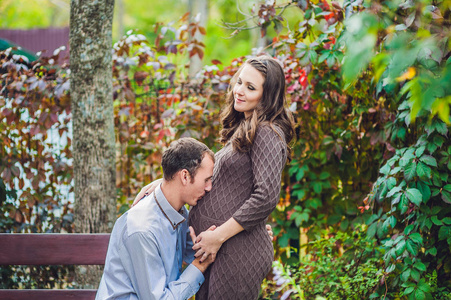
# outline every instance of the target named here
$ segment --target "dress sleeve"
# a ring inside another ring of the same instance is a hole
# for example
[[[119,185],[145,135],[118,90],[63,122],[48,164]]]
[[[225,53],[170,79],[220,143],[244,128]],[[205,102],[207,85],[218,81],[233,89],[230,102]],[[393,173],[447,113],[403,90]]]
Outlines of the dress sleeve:
[[[286,145],[283,134],[280,129],[277,134],[269,125],[265,125],[258,128],[255,136],[254,143],[250,152],[252,164],[253,180],[254,188],[250,198],[246,200],[242,206],[233,214],[233,218],[246,230],[248,230],[260,223],[265,221],[275,208],[279,200],[279,196],[281,187],[281,174],[286,162]]]
[[[139,299],[152,300],[173,299],[171,300],[184,299],[188,299],[196,293],[204,280],[202,272],[194,266],[190,264],[184,271],[177,281],[167,282],[167,275],[165,271],[164,264],[161,256],[159,247],[155,237],[151,234],[143,233],[135,233],[129,237],[125,245],[130,256],[133,270],[135,274],[129,274],[133,285]]]

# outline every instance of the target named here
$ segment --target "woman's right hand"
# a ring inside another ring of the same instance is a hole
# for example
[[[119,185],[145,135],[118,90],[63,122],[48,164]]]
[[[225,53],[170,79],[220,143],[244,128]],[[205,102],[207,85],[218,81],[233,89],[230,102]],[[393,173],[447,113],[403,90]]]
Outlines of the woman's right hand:
[[[131,206],[132,207],[134,206],[141,200],[146,196],[153,192],[160,183],[161,183],[162,179],[158,179],[143,187],[141,190],[135,198]]]

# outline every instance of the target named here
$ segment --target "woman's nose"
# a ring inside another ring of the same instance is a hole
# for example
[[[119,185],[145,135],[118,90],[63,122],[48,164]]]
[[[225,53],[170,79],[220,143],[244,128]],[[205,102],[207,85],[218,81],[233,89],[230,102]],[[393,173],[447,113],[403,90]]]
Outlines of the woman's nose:
[[[237,86],[239,87],[236,87],[235,92],[237,94],[242,95],[243,93],[242,87],[241,86]]]

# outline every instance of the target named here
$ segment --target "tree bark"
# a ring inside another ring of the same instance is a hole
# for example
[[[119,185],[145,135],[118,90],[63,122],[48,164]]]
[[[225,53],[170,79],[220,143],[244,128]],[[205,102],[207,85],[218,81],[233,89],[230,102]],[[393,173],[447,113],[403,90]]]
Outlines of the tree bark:
[[[208,6],[208,0],[188,0],[188,10],[190,13],[190,22],[194,22],[197,15],[200,14],[200,18],[199,23],[202,27],[206,27],[208,16],[209,11]],[[202,60],[198,55],[195,55],[190,58],[189,71],[189,78],[194,79],[196,74],[200,71],[203,65]],[[194,39],[202,43],[205,37],[197,31],[194,36],[189,38]]]
[[[72,0],[70,12],[70,85],[73,131],[74,185],[75,232],[84,233],[105,233],[110,232],[115,221],[116,209],[115,164],[115,144],[112,87],[112,24],[114,8],[114,0],[93,1],[89,0]],[[101,268],[97,266],[83,266],[77,269],[76,281],[79,288],[97,288],[102,274]]]

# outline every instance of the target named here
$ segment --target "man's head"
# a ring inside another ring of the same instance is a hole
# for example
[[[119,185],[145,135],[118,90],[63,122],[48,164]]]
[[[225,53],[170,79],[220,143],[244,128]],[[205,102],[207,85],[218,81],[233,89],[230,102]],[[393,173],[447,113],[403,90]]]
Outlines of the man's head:
[[[197,204],[198,200],[203,197],[205,193],[211,190],[211,179],[213,174],[214,160],[214,153],[204,144],[192,138],[182,138],[171,143],[168,149],[165,150],[162,157],[162,165],[165,181],[170,182],[176,180],[182,185],[181,196],[184,202],[192,206]]]

